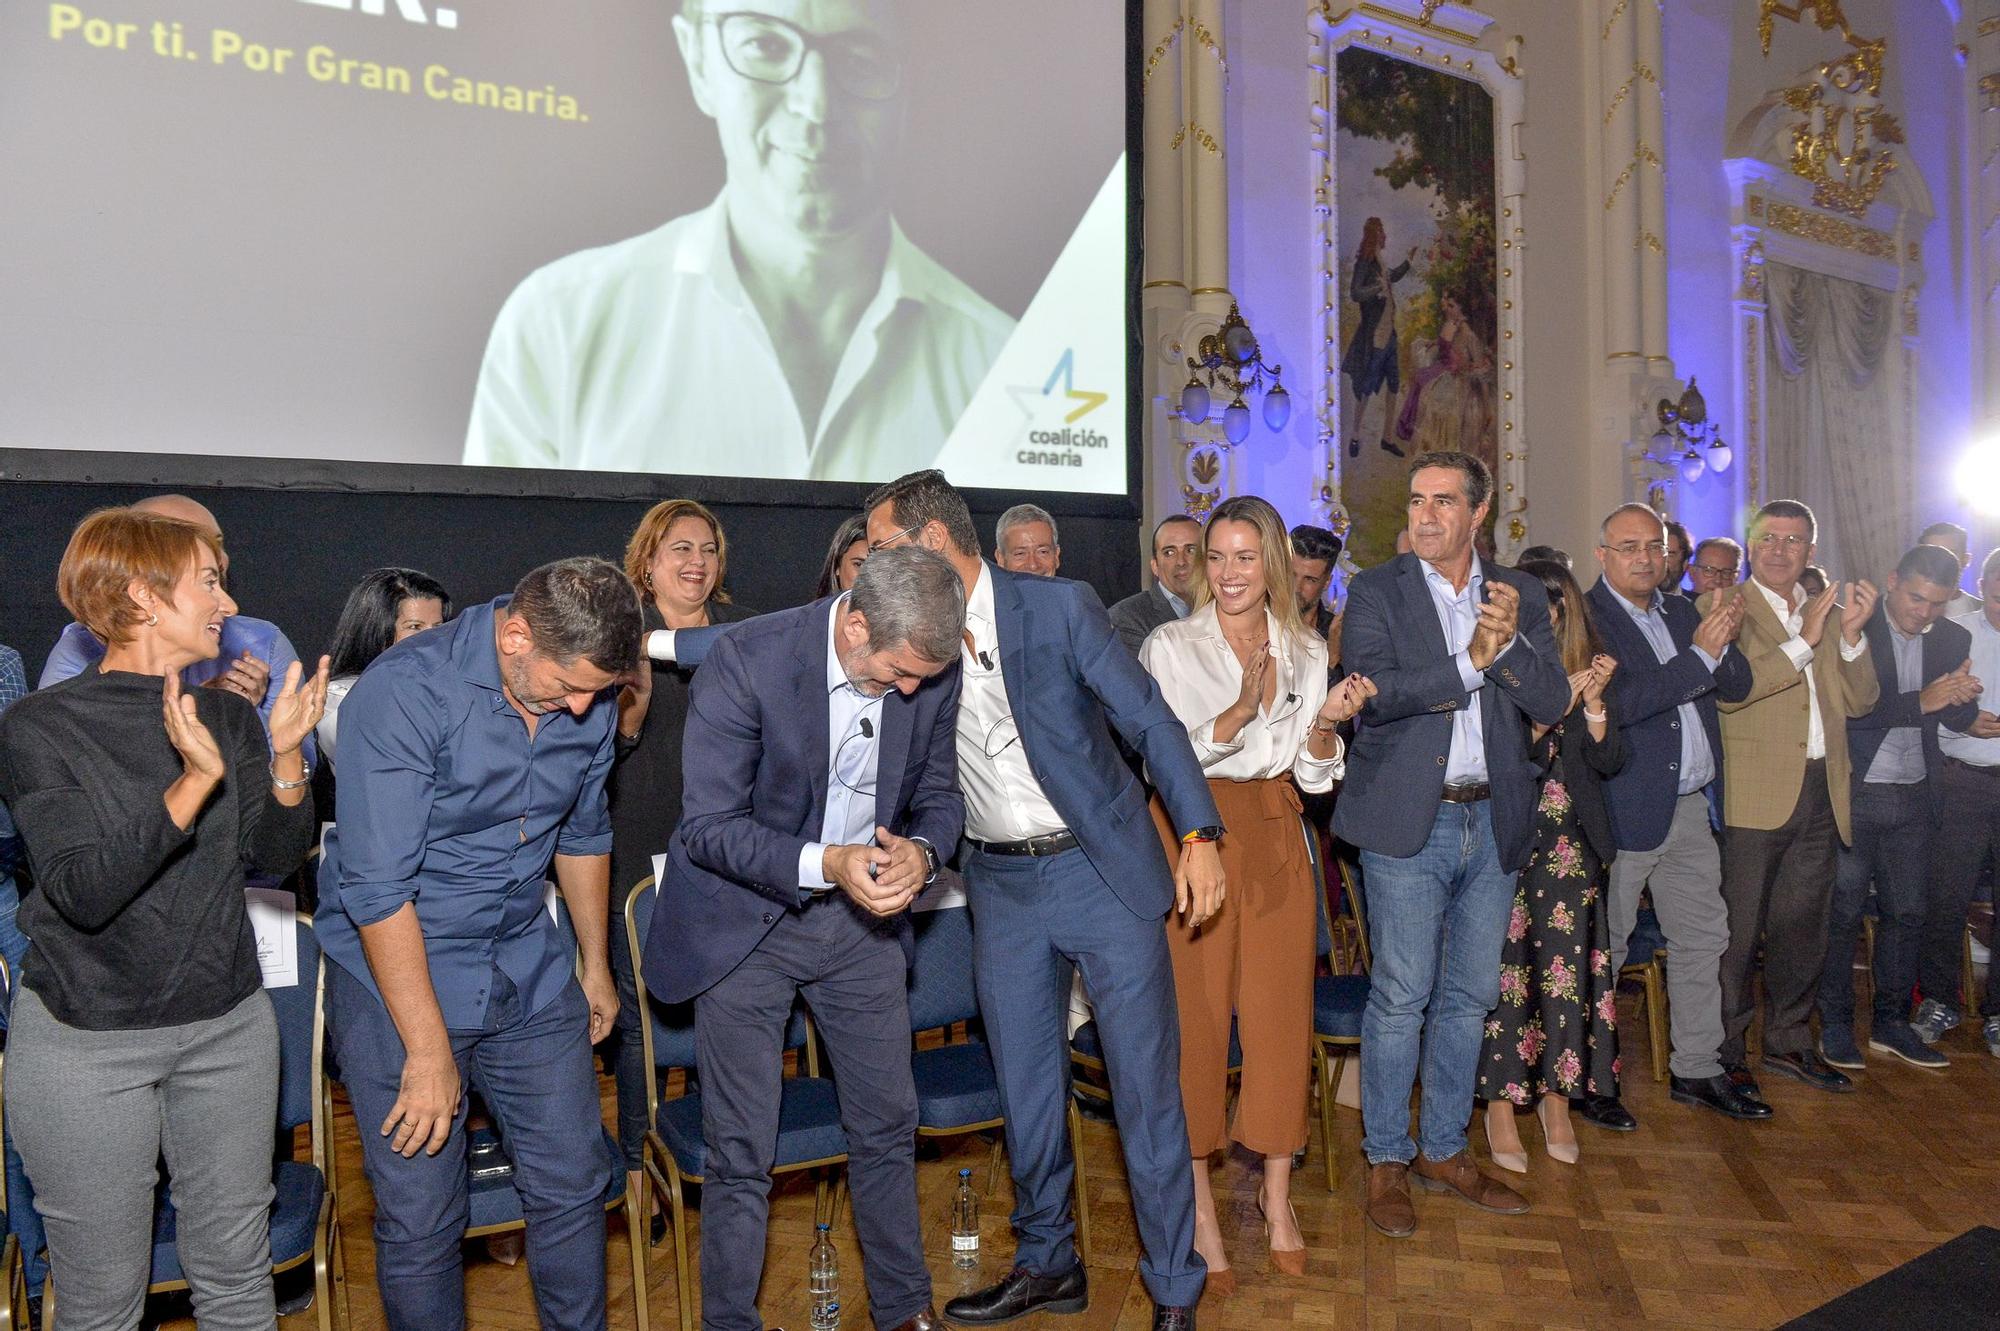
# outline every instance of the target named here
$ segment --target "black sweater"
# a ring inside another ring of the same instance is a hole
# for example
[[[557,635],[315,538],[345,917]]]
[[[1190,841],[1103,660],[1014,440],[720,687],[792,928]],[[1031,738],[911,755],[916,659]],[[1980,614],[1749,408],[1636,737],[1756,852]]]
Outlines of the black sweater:
[[[290,808],[276,802],[266,738],[257,711],[242,697],[220,689],[192,689],[197,711],[227,762],[227,774],[186,833],[176,826],[166,810],[164,792],[183,772],[183,761],[165,734],[161,676],[92,670],[28,695],[0,717],[0,789],[25,842],[36,886],[20,907],[19,925],[32,941],[20,977],[59,1022],[91,1030],[155,1029],[215,1018],[256,992],[262,980],[244,898],[246,868],[278,877],[300,865],[313,843],[314,823],[310,800]]]
[[[625,902],[633,887],[652,872],[651,856],[665,853],[682,812],[683,792],[682,750],[694,670],[677,665],[654,662],[651,702],[636,741],[617,740],[617,760],[608,783],[609,812],[613,830],[612,869],[612,910],[622,918]],[[749,620],[755,613],[732,604],[711,601],[707,613],[712,626]],[[648,631],[666,627],[657,607],[649,600],[644,605],[644,626]]]

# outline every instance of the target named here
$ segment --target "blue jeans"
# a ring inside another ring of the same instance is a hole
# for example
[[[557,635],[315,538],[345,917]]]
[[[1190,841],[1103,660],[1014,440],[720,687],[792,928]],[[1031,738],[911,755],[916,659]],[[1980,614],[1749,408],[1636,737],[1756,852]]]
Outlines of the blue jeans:
[[[548,1331],[602,1331],[606,1325],[605,1195],[616,1166],[606,1151],[588,1033],[588,1004],[575,980],[541,1010],[527,1014],[515,985],[495,966],[484,1028],[447,1030],[463,1081],[481,1093],[497,1125],[525,1211],[527,1259],[539,1322]],[[398,1097],[405,1050],[383,1001],[335,962],[326,969],[328,1033],[360,1128],[363,1164],[374,1194],[377,1279],[390,1331],[461,1331],[466,1326],[461,1241],[470,1219],[463,1101],[443,1149],[404,1159],[378,1130]]]
[[[1852,788],[1852,844],[1840,849],[1829,913],[1828,947],[1817,995],[1823,1027],[1853,1027],[1855,1009],[1852,957],[1872,884],[1879,908],[1873,955],[1873,1020],[1876,1027],[1907,1020],[1911,993],[1917,982],[1927,903],[1930,846],[1939,834],[1932,820],[1931,792],[1927,783],[1895,784],[1860,782]]]
[[[1425,1159],[1442,1163],[1465,1149],[1484,1020],[1498,1002],[1502,945],[1515,891],[1515,876],[1501,868],[1492,829],[1490,801],[1471,804],[1441,803],[1428,841],[1416,855],[1401,859],[1363,850],[1361,858],[1373,962],[1369,1000],[1362,1022],[1363,1149],[1370,1164],[1413,1161],[1420,1146]],[[1409,1134],[1409,1099],[1421,1063],[1420,1141]]]

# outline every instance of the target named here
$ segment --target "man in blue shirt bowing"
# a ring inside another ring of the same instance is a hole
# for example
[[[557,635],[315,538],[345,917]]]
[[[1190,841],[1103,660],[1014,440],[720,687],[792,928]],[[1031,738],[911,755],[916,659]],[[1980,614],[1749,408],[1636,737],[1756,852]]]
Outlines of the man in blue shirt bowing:
[[[472,1078],[501,1128],[527,1220],[527,1253],[541,1325],[553,1331],[601,1331],[606,1326],[604,1193],[619,1165],[605,1148],[590,1046],[609,1031],[618,1005],[606,948],[611,833],[604,787],[613,758],[614,684],[636,664],[642,624],[636,591],[614,564],[580,557],[544,565],[522,579],[511,597],[464,611],[453,623],[390,648],[365,671],[343,703],[336,827],[326,841],[317,932],[326,953],[329,1039],[360,1125],[364,1163],[374,1194],[378,1285],[391,1331],[459,1331],[466,1325],[459,1245],[469,1220],[462,1086]],[[551,862],[576,931],[573,946],[543,904]]]

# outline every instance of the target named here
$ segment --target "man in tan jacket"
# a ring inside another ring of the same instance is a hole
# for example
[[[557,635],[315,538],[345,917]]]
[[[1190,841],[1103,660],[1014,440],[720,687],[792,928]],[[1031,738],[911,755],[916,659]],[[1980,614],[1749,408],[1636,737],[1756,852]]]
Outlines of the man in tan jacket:
[[[1863,631],[1878,597],[1868,581],[1833,585],[1814,598],[1797,584],[1814,553],[1816,519],[1804,503],[1778,499],[1761,507],[1748,530],[1751,578],[1739,588],[1708,594],[1744,597],[1746,609],[1736,647],[1751,663],[1754,685],[1745,700],[1719,703],[1725,767],[1723,889],[1731,936],[1720,967],[1725,1034],[1720,1058],[1740,1092],[1762,1098],[1746,1063],[1745,1036],[1754,1014],[1753,984],[1759,940],[1765,944],[1763,1066],[1827,1091],[1850,1091],[1851,1082],[1819,1057],[1808,1025],[1827,944],[1829,907],[1839,845],[1850,840],[1850,765],[1845,721],[1870,711],[1880,694]]]

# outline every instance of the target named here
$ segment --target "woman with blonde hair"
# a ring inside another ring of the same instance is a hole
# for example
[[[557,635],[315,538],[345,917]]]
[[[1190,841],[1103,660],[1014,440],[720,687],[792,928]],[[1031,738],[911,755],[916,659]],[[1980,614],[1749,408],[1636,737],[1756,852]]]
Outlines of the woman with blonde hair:
[[[673,664],[640,661],[633,681],[620,690],[616,763],[607,787],[613,832],[611,859],[613,906],[608,933],[620,1005],[607,1053],[617,1083],[618,1135],[629,1171],[640,1171],[647,1121],[644,1082],[645,1072],[635,978],[624,927],[624,902],[635,885],[651,873],[652,856],[665,852],[682,810],[682,747],[693,671]],[[733,603],[726,589],[727,540],[718,518],[702,504],[685,498],[656,503],[640,520],[629,541],[622,564],[640,593],[645,630],[680,629],[735,622],[752,616]]]
[[[1569,1111],[1569,1100],[1618,1095],[1615,1005],[1618,959],[1610,956],[1605,895],[1615,845],[1601,783],[1621,770],[1628,754],[1605,695],[1618,663],[1602,653],[1583,595],[1570,571],[1561,562],[1530,560],[1517,567],[1540,579],[1547,593],[1552,627],[1571,686],[1571,710],[1555,727],[1535,727],[1532,756],[1543,771],[1534,822],[1534,848],[1520,878],[1501,957],[1500,1001],[1485,1024],[1475,1093],[1485,1099],[1489,1154],[1500,1167],[1525,1174],[1528,1164],[1516,1121],[1518,1109],[1535,1106],[1550,1158],[1573,1165],[1580,1153]]]
[[[1294,594],[1289,535],[1276,509],[1258,497],[1236,497],[1219,504],[1206,524],[1193,613],[1153,630],[1139,656],[1190,735],[1226,828],[1220,843],[1228,890],[1206,919],[1187,913],[1168,929],[1181,1027],[1182,1081],[1196,1193],[1196,1247],[1208,1265],[1208,1288],[1226,1293],[1235,1283],[1224,1251],[1208,1171],[1208,1157],[1234,1140],[1265,1161],[1259,1197],[1274,1266],[1288,1275],[1303,1273],[1305,1244],[1288,1198],[1293,1154],[1305,1144],[1317,893],[1293,778],[1308,793],[1326,792],[1344,771],[1342,742],[1336,731],[1376,691],[1369,680],[1355,674],[1330,691],[1326,642],[1304,626]],[[1224,1112],[1231,1014],[1236,1015],[1244,1067],[1233,1135]],[[1170,858],[1179,853],[1178,839],[1156,799],[1153,813]]]

